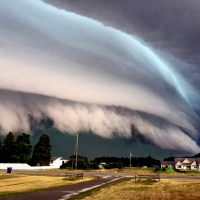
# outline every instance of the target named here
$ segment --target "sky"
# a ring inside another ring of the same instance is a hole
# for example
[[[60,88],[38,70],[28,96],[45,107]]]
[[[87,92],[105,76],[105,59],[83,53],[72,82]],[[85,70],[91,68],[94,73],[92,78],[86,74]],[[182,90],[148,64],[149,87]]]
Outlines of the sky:
[[[42,124],[50,119],[51,125],[47,130],[53,134],[53,145],[60,141],[64,149],[63,138],[74,137],[78,132],[82,137],[82,153],[93,157],[107,153],[111,155],[125,155],[129,150],[134,151],[136,156],[153,154],[155,156],[161,157],[172,152],[178,154],[196,154],[200,152],[200,148],[198,143],[200,130],[199,125],[200,105],[199,101],[200,91],[200,59],[198,42],[200,38],[199,17],[200,5],[198,1],[174,0],[131,0],[123,1],[117,0],[108,2],[93,0],[82,1],[62,0],[26,0],[0,0],[0,93],[0,132],[4,137],[10,130],[16,133],[25,132],[32,134],[34,139],[38,137],[38,130],[42,131]],[[62,154],[62,148],[55,145],[54,150],[55,154]],[[102,148],[110,149],[99,153]],[[69,139],[68,144],[72,145]]]

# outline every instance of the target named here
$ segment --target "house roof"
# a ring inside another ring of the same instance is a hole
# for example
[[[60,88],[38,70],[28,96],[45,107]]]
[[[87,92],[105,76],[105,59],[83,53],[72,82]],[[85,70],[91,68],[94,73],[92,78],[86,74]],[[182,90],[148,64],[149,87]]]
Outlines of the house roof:
[[[176,163],[173,161],[161,161],[161,165],[167,165],[165,166],[172,165],[172,166]]]
[[[63,160],[69,160],[62,157],[51,157],[51,161],[52,159],[54,161],[58,159]]]
[[[185,158],[182,163],[189,164],[187,163],[191,164],[191,161],[189,159]]]
[[[196,158],[175,158],[175,163],[176,163],[179,161],[182,163],[183,161],[187,159],[188,161],[190,161],[192,164],[194,161],[196,161]],[[199,159],[200,159],[200,158]],[[200,161],[200,160],[199,160]]]
[[[191,164],[192,163],[196,161],[196,158],[186,158],[183,162],[186,160],[189,160]],[[186,163],[186,162],[185,161],[185,163]]]
[[[62,158],[59,160],[67,160],[69,159]]]
[[[196,160],[196,158],[189,158],[188,161],[189,159],[191,163],[195,162]]]
[[[55,160],[59,158],[60,157],[51,157],[51,160]]]
[[[200,158],[196,158],[197,163],[200,164]]]
[[[176,164],[179,160],[182,164],[183,160],[185,160],[185,158],[184,158],[174,158]]]
[[[51,160],[55,161],[56,160],[60,158],[62,159],[62,157],[51,157]]]
[[[179,165],[183,164],[179,161],[174,164]]]
[[[196,165],[198,163],[195,161],[190,164],[192,165]]]

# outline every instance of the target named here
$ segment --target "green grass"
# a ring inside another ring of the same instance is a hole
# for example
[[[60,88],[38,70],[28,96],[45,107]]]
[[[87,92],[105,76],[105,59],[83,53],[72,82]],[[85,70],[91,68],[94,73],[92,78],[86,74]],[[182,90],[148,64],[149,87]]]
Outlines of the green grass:
[[[177,172],[172,169],[170,169],[166,168],[166,171],[162,171],[162,169],[161,169],[155,173],[162,175],[173,175],[188,176],[200,176],[200,172],[193,170],[181,170],[185,172],[186,173],[181,173]]]
[[[149,168],[151,167],[146,168],[138,167],[133,167],[129,168],[131,167],[127,167],[123,169],[118,171],[120,173],[125,173],[140,174],[155,174],[154,170],[156,169],[153,168]]]
[[[166,171],[162,171],[162,169],[156,172],[156,173],[161,174],[171,174],[174,175],[172,174],[180,175],[181,173],[176,172],[172,169],[170,169],[166,168]]]

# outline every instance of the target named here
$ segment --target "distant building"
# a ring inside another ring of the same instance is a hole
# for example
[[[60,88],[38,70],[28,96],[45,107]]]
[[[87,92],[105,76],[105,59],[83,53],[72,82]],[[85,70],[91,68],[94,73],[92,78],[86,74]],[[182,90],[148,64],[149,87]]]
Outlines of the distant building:
[[[183,169],[196,170],[200,171],[200,158],[175,158],[175,168],[178,169]]]
[[[98,165],[99,169],[103,169],[106,164],[107,163],[103,162]]]
[[[175,165],[175,161],[161,161],[161,168],[165,168],[171,166],[172,166],[172,169]]]
[[[61,165],[68,162],[70,160],[65,159],[61,157],[51,157],[50,162],[50,164],[48,165],[55,167],[56,168],[60,168]]]
[[[200,171],[200,158],[174,158],[174,161],[161,161],[161,168],[164,167],[168,167],[170,164],[173,168],[177,169],[182,170],[196,170]]]

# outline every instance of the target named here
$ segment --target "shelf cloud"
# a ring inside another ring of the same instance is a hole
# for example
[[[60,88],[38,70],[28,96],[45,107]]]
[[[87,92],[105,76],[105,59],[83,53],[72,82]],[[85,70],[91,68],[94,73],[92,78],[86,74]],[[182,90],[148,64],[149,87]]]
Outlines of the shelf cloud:
[[[156,50],[135,36],[91,18],[61,9],[39,0],[25,1],[1,0],[0,37],[1,52],[0,67],[0,121],[1,133],[6,134],[9,130],[31,132],[30,116],[38,123],[45,118],[50,118],[55,128],[64,133],[75,134],[82,131],[91,132],[105,138],[122,137],[129,139],[133,136],[132,125],[138,130],[138,135],[133,137],[142,137],[148,142],[165,149],[171,149],[193,153],[199,152],[200,149],[197,142],[199,136],[198,129],[199,118],[197,114],[199,92],[176,67],[176,63],[188,65],[174,57],[167,61],[167,53]]]

